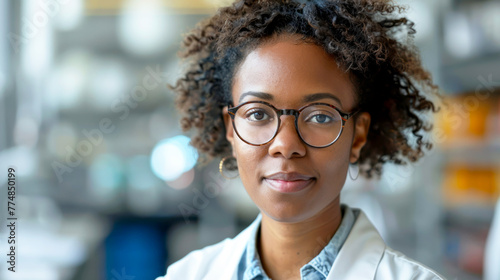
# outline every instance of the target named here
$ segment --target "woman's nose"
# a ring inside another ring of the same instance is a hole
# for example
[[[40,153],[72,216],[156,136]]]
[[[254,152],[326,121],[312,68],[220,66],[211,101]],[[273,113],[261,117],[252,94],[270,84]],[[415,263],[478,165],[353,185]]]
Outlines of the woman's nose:
[[[306,145],[301,139],[295,126],[295,117],[289,115],[287,116],[281,116],[281,123],[276,136],[271,142],[269,148],[269,154],[272,156],[277,156],[281,155],[286,158],[299,157],[306,155]]]

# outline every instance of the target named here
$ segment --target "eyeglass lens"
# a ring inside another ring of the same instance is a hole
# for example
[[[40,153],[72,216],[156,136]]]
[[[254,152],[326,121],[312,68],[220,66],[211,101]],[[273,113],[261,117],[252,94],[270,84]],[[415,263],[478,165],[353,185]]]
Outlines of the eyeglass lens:
[[[328,145],[336,141],[341,132],[342,126],[342,119],[338,111],[331,107],[326,105],[312,105],[303,109],[298,117],[297,124],[299,134],[303,141],[312,146],[319,147]],[[248,103],[239,108],[236,113],[234,120],[235,129],[240,137],[251,144],[260,145],[269,142],[275,135],[279,127],[278,115],[275,110],[266,104],[258,103]]]

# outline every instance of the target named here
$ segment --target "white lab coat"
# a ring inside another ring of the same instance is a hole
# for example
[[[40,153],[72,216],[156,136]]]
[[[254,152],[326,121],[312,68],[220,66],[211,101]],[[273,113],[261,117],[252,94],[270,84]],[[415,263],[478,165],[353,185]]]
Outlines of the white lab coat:
[[[425,266],[388,247],[375,228],[361,210],[359,215],[337,257],[326,280],[341,279],[361,280],[366,279],[387,280],[394,279],[398,280],[407,279],[417,280],[440,279],[444,278]],[[252,224],[233,239],[228,238],[218,243],[190,253],[185,257],[168,267],[166,275],[155,280],[237,280],[237,271],[238,265],[253,228],[260,224],[261,216],[259,216]]]
[[[488,237],[486,242],[485,251],[483,280],[496,280],[500,279],[500,268],[499,264],[500,256],[500,198],[499,198],[496,205],[496,208],[491,226],[490,228]]]

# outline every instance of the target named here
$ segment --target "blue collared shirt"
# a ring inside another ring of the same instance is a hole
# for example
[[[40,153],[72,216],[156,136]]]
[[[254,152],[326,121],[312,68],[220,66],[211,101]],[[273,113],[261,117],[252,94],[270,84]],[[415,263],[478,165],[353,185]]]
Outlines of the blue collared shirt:
[[[318,246],[325,246],[318,255],[300,269],[301,280],[326,280],[328,274],[340,250],[351,230],[359,214],[359,210],[351,208],[343,203],[341,206],[342,216],[342,220],[340,225],[336,232],[329,242],[318,240]],[[256,245],[257,235],[260,228],[260,223],[253,231],[250,239],[239,263],[238,270],[238,279],[247,280],[270,280],[263,269],[261,264]],[[260,214],[257,219],[261,219]]]

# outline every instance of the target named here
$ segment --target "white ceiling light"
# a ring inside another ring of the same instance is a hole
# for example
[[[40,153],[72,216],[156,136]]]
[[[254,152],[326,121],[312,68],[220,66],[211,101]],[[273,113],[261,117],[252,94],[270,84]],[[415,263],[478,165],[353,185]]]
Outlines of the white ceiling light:
[[[84,14],[84,4],[82,0],[73,0],[69,1],[52,1],[52,10],[48,9],[48,11],[52,11],[55,15],[55,19],[54,23],[56,28],[63,31],[68,31],[73,29],[77,27],[82,21]]]
[[[124,48],[131,53],[137,55],[149,55],[156,54],[162,51],[167,47],[168,43],[172,43],[176,41],[179,28],[177,21],[171,19],[171,15],[169,15],[159,0],[129,0],[125,2],[119,24],[119,39]]]
[[[449,53],[453,55],[458,58],[465,58],[469,57],[473,54],[474,50],[474,42],[470,25],[465,15],[461,13],[454,12],[450,12],[446,17],[444,27],[445,35],[444,37],[445,45]]]

